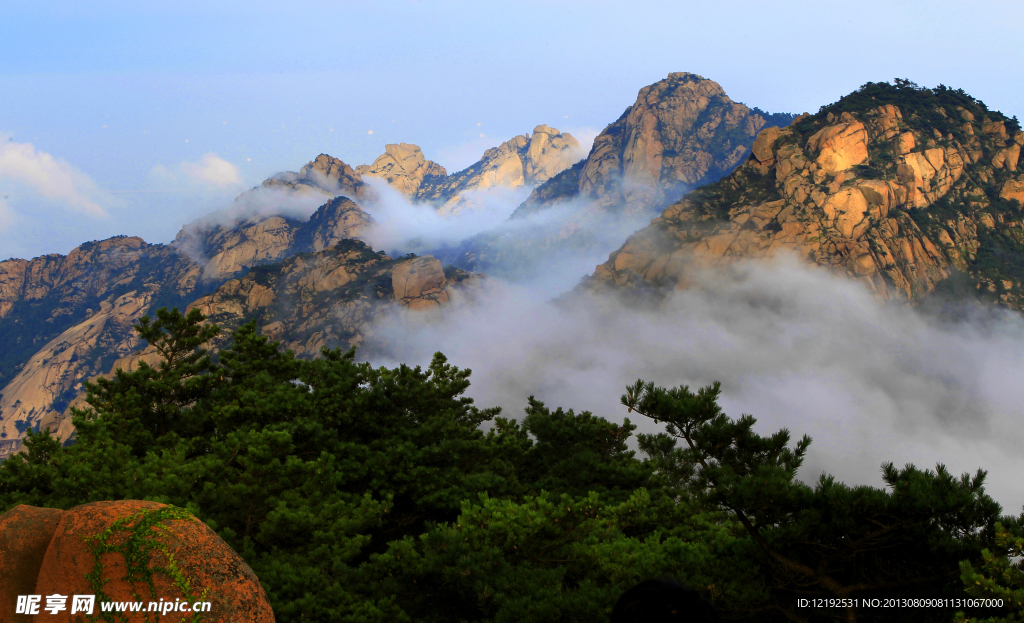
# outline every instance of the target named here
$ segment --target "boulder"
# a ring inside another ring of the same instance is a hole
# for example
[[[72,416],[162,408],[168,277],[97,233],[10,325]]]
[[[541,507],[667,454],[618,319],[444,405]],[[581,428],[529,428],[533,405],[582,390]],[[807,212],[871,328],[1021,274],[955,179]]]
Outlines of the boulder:
[[[763,164],[770,164],[773,160],[773,145],[775,141],[781,133],[779,127],[770,127],[761,131],[754,143],[752,147],[752,151],[757,160]]]
[[[1024,180],[1009,180],[1004,185],[1000,193],[1000,197],[1004,199],[1017,200],[1024,206]]]
[[[128,500],[90,503],[73,508],[61,515],[41,565],[33,594],[96,595],[96,615],[101,598],[112,601],[143,601],[145,609],[150,602],[211,602],[211,608],[201,616],[205,623],[238,622],[273,623],[274,616],[266,594],[252,570],[215,532],[183,510],[154,502]],[[128,563],[123,553],[130,543],[142,548],[143,558],[133,571],[140,574],[139,580],[128,580]],[[45,620],[54,623],[67,623],[81,619],[80,614],[72,618],[69,598],[68,608],[53,615],[45,612]],[[156,617],[169,623],[190,620],[191,613],[177,611]],[[101,589],[88,577],[98,569],[103,583]],[[128,620],[143,622],[147,613],[140,613]],[[98,552],[101,544],[105,545],[106,552]],[[152,591],[146,578],[152,579]]]
[[[400,263],[392,269],[392,279],[395,301],[414,310],[427,309],[439,306],[449,300],[446,288],[447,284],[442,265],[440,261],[431,256],[423,256]]]
[[[0,516],[0,621],[12,623],[28,623],[32,618],[24,614],[15,614],[18,596],[35,594],[36,579],[52,537],[64,512],[60,510],[19,505]]]
[[[826,174],[834,174],[851,168],[868,160],[868,153],[867,149],[868,135],[863,124],[844,113],[844,118],[850,118],[849,122],[841,123],[827,126],[810,137],[807,142],[807,151],[818,154],[815,161]]]

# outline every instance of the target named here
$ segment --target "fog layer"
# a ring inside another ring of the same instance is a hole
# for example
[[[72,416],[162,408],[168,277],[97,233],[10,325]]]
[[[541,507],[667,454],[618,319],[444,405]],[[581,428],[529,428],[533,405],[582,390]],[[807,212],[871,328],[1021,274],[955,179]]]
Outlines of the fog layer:
[[[481,406],[502,405],[507,416],[519,416],[530,394],[552,405],[587,410],[618,422],[628,415],[618,400],[626,385],[639,378],[670,386],[684,384],[696,387],[718,380],[724,384],[723,406],[729,415],[754,414],[762,435],[786,426],[796,438],[806,433],[815,439],[799,477],[813,482],[823,470],[850,484],[882,485],[879,468],[884,461],[930,467],[941,461],[957,472],[989,469],[988,491],[1012,513],[1024,502],[1019,476],[1024,466],[1019,449],[1024,436],[1020,405],[1024,403],[1024,323],[1017,313],[965,308],[956,320],[942,319],[903,304],[883,304],[854,282],[785,258],[769,263],[742,265],[728,271],[708,271],[699,287],[672,294],[661,309],[641,311],[604,299],[585,297],[572,306],[554,306],[532,288],[491,279],[477,302],[458,303],[432,322],[395,319],[381,329],[391,350],[378,363],[426,363],[434,351],[443,351],[455,365],[473,369],[471,394]],[[642,433],[661,430],[653,422],[633,416]]]

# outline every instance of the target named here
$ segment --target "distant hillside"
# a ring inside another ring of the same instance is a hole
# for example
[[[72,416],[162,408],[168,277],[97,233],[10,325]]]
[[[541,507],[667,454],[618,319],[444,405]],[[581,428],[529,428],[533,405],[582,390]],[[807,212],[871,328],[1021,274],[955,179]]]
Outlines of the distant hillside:
[[[696,186],[719,179],[745,159],[758,132],[766,126],[790,122],[791,114],[769,115],[731,100],[718,83],[690,73],[671,73],[666,79],[641,89],[634,104],[598,135],[587,158],[535,188],[527,200],[513,212],[512,222],[470,239],[447,255],[457,266],[512,275],[546,263],[547,254],[611,251],[625,235],[645,223],[656,212]],[[542,219],[544,226],[528,226],[524,219],[558,208],[558,217]],[[613,230],[613,241],[603,233]]]
[[[1024,180],[1017,166],[1024,137],[1019,124],[962,91],[941,86],[931,90],[900,79],[894,83],[869,83],[812,116],[800,116],[789,128],[767,128],[759,134],[749,159],[729,177],[698,189],[666,209],[652,224],[634,235],[582,286],[592,289],[653,288],[663,292],[687,285],[694,272],[706,266],[724,266],[737,260],[763,258],[782,250],[861,282],[884,299],[919,301],[930,293],[951,287],[958,274],[965,276],[971,291],[1006,306],[1022,308],[1021,283],[1024,279],[1024,220],[1021,213]]]

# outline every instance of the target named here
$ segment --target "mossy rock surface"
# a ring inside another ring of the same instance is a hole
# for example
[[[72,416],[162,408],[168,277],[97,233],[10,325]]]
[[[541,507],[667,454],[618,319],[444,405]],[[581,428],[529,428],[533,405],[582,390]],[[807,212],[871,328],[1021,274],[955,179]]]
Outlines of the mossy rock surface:
[[[140,621],[224,623],[237,621],[273,623],[274,616],[265,592],[250,567],[214,531],[182,509],[154,502],[126,500],[89,503],[73,508],[61,516],[40,568],[34,594],[96,595],[97,605],[93,617],[71,616],[70,609],[45,618],[54,623],[94,621]],[[119,614],[115,616],[99,612],[99,601],[210,601],[211,611],[197,615],[183,612]]]

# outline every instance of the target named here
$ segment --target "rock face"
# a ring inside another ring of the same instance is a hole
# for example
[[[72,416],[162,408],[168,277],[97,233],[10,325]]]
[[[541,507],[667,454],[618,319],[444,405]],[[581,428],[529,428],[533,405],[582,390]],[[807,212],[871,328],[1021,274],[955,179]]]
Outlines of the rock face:
[[[19,594],[97,595],[93,615],[99,614],[99,601],[142,601],[145,608],[151,602],[183,600],[193,605],[196,601],[211,602],[210,611],[202,613],[202,620],[211,622],[248,621],[273,623],[274,616],[266,595],[252,570],[215,532],[183,510],[152,502],[127,500],[114,502],[95,502],[64,511],[19,506],[0,517],[0,536],[14,545],[8,553],[0,549],[0,558],[10,554],[26,566],[19,568],[18,586],[31,584],[33,588]],[[41,609],[37,617],[63,622],[82,621],[82,613],[71,614],[70,598],[65,610],[52,614]],[[128,579],[128,560],[124,553],[132,543],[142,552],[143,559],[133,561],[142,577],[134,581]],[[157,615],[169,621],[191,620],[191,613],[178,611]],[[96,538],[103,535],[109,551],[95,556]],[[143,517],[156,521],[157,528],[137,530]],[[174,569],[188,584],[187,589],[164,569]],[[99,587],[89,576],[99,568]],[[38,556],[42,542],[47,543],[44,556]],[[5,597],[8,590],[6,582],[0,590]],[[144,615],[129,620],[147,620]],[[151,579],[153,588],[148,587],[146,579]]]
[[[516,221],[562,205],[559,217],[525,235],[521,225],[510,224],[467,241],[452,262],[465,268],[507,274],[506,265],[522,266],[533,261],[544,265],[547,254],[610,251],[605,233],[647,222],[662,207],[697,185],[717,180],[738,165],[748,155],[759,130],[792,119],[787,115],[765,116],[731,100],[717,83],[689,73],[672,73],[665,79],[640,90],[635,103],[597,137],[586,160],[551,176],[533,191],[511,216]]]
[[[16,439],[29,427],[35,430],[51,429],[62,440],[66,440],[71,434],[70,421],[59,421],[68,402],[83,389],[82,380],[105,372],[115,358],[128,355],[139,347],[140,343],[132,327],[147,310],[153,298],[153,290],[141,292],[132,291],[113,300],[100,302],[98,311],[82,322],[68,329],[52,340],[34,355],[5,388],[0,398],[0,433],[6,439]]]
[[[381,178],[412,201],[432,204],[443,214],[452,214],[474,207],[474,202],[466,197],[467,191],[508,190],[541,184],[569,167],[584,156],[577,140],[567,133],[562,133],[547,125],[538,125],[531,135],[520,135],[486,151],[478,162],[462,171],[449,175],[441,165],[426,159],[419,146],[403,143],[386,145],[385,152],[371,164],[357,166],[354,173],[361,178],[367,176]]]
[[[268,216],[260,218],[239,218],[220,223],[202,220],[184,227],[176,237],[174,245],[189,252],[203,263],[203,278],[209,280],[225,279],[255,265],[278,260],[298,253],[321,250],[340,240],[358,237],[372,221],[371,217],[350,199],[339,196],[325,203],[306,222],[280,216]]]
[[[33,617],[16,613],[17,596],[35,594],[36,581],[50,542],[64,511],[56,509],[42,508],[19,505],[0,516],[0,621],[15,623],[29,623]]]
[[[393,296],[395,301],[414,310],[430,309],[439,307],[450,300],[450,290],[441,263],[431,255],[407,260],[392,267],[392,280]]]
[[[620,118],[597,137],[579,180],[579,195],[597,199],[630,212],[641,211],[674,194],[714,180],[731,171],[749,152],[751,141],[766,124],[766,119],[742,104],[733,102],[716,82],[688,73],[671,73],[666,79],[640,90],[636,101]]]
[[[531,136],[520,135],[486,151],[479,162],[462,171],[424,186],[417,195],[418,199],[438,204],[441,214],[456,213],[467,208],[465,193],[472,190],[483,191],[494,188],[512,189],[542,184],[582,159],[585,155],[577,140],[568,133],[563,133],[546,125],[537,125]]]
[[[1013,307],[1021,307],[1021,275],[1014,262],[998,261],[994,258],[1024,253],[1024,227],[1017,193],[1021,179],[1013,170],[1012,148],[1024,139],[1018,127],[966,95],[943,88],[936,91],[871,83],[814,116],[801,116],[788,129],[769,128],[761,132],[746,163],[726,179],[697,190],[664,211],[651,225],[635,234],[600,267],[583,287],[601,290],[658,286],[664,289],[687,287],[698,269],[787,252],[862,283],[883,299],[918,301],[936,289],[955,271],[967,273],[977,292]]]
[[[357,175],[379,177],[383,179],[400,192],[408,197],[416,197],[420,188],[425,182],[429,184],[440,178],[445,178],[447,173],[444,167],[432,161],[427,160],[418,146],[404,143],[386,145],[385,152],[370,165],[361,165],[354,170]]]
[[[321,154],[296,172],[282,172],[261,183],[263,188],[279,189],[297,193],[321,196],[327,199],[332,199],[336,196],[344,196],[356,200],[368,200],[373,198],[372,190],[362,182],[360,175],[350,166],[342,161],[326,154]],[[244,192],[239,199],[244,202],[249,194]]]
[[[198,270],[187,261],[163,245],[151,245],[137,237],[118,236],[102,241],[86,243],[74,249],[66,256],[54,254],[39,257],[32,260],[12,259],[0,263],[0,319],[10,316],[17,306],[31,306],[45,302],[54,308],[45,316],[55,318],[74,315],[77,308],[93,299],[104,298],[117,288],[135,280],[162,280],[179,292],[184,294],[194,288],[199,276]],[[161,264],[154,270],[154,264]]]
[[[394,302],[412,311],[435,309],[449,302],[456,291],[470,291],[480,280],[463,271],[453,270],[446,274],[439,261],[430,256],[394,259],[373,251],[363,243],[348,239],[320,252],[292,257],[281,264],[255,269],[242,278],[228,281],[214,293],[199,299],[190,306],[198,309],[212,321],[231,329],[251,319],[256,319],[263,333],[301,356],[317,356],[322,347],[345,347],[362,345],[373,340],[375,323],[393,311]]]
[[[30,261],[10,260],[0,264],[0,308],[7,312],[0,320],[0,344],[7,346],[0,355],[3,389],[0,393],[0,460],[18,450],[26,429],[49,429],[65,442],[73,431],[67,407],[72,399],[82,391],[84,380],[109,371],[115,361],[135,351],[140,346],[132,326],[155,305],[185,307],[187,303],[219,286],[226,277],[258,263],[276,260],[298,253],[318,251],[355,236],[372,221],[353,201],[339,196],[320,207],[307,223],[272,216],[257,222],[193,231],[192,245],[200,245],[212,255],[202,268],[168,245],[149,245],[138,238],[121,237],[83,245],[66,256],[52,255]]]
[[[28,261],[17,259],[0,262],[0,388],[0,460],[18,447],[17,441],[28,425],[51,424],[55,430],[58,425],[53,415],[60,412],[88,376],[106,369],[119,354],[133,348],[132,322],[152,300],[183,307],[201,287],[199,266],[165,245],[151,245],[136,237],[119,237],[83,244],[65,256],[53,254]]]

